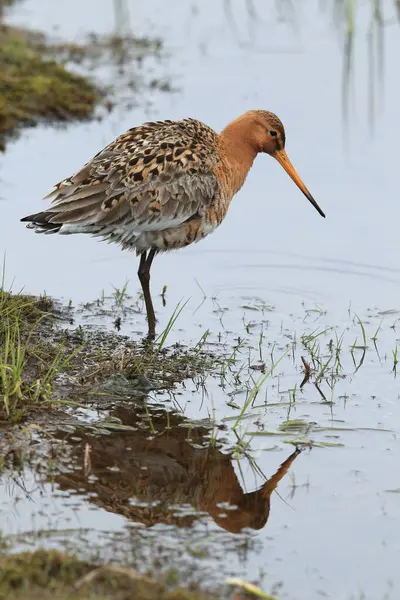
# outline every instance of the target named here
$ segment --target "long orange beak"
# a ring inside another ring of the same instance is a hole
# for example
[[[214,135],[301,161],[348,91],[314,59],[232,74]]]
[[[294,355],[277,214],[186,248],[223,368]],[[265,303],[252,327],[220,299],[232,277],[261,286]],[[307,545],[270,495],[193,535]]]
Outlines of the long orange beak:
[[[286,153],[285,149],[275,151],[272,155],[280,164],[285,170],[291,178],[318,212],[321,216],[325,218],[325,214],[314,199],[308,190],[300,177],[291,163]]]

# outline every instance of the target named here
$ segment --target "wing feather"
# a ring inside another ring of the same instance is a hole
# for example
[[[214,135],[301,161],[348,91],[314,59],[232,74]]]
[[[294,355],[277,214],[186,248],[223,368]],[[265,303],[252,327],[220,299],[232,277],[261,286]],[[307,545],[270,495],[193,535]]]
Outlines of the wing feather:
[[[51,217],[51,223],[108,224],[120,221],[122,217],[130,219],[137,230],[146,231],[146,226],[163,229],[184,221],[211,204],[216,195],[218,186],[213,169],[217,161],[215,150],[217,136],[213,130],[198,121],[188,119],[180,122],[169,121],[150,123],[132,129],[118,138],[99,153],[79,171],[53,188],[50,194],[53,198],[48,213],[58,213],[56,218]],[[92,195],[93,201],[88,200]]]

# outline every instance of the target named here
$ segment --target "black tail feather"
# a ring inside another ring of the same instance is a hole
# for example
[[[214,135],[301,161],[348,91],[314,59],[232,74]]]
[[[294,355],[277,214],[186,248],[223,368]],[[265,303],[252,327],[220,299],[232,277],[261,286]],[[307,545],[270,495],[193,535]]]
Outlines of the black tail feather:
[[[28,227],[37,228],[38,231],[43,232],[56,232],[60,230],[62,224],[58,223],[51,223],[48,221],[50,217],[54,217],[54,213],[42,212],[31,215],[21,218],[21,222],[27,222],[29,223]]]
[[[21,219],[21,222],[31,222],[39,224],[47,224],[48,222],[49,214],[45,212],[41,212],[39,213],[33,214],[25,217]]]

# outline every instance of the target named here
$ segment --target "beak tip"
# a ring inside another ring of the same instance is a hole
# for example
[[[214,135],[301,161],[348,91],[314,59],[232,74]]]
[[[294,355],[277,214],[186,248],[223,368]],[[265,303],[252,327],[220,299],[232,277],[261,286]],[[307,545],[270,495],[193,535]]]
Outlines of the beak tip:
[[[326,216],[324,212],[319,206],[313,198],[312,196],[308,196],[308,198],[311,203],[320,215],[324,218],[326,218]]]

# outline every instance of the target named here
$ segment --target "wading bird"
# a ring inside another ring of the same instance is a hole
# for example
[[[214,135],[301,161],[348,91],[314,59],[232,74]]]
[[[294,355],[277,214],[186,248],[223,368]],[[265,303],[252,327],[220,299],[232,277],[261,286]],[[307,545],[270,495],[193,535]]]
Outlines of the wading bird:
[[[224,218],[234,195],[240,190],[258,153],[267,153],[279,162],[321,216],[325,216],[290,162],[285,150],[285,132],[282,122],[274,113],[252,109],[227,125],[220,134],[201,122],[190,118],[179,121],[160,121],[147,123],[129,130],[107,146],[73,175],[57,184],[45,198],[53,198],[48,210],[34,214],[21,219],[38,232],[67,234],[86,233],[120,244],[122,248],[135,250],[140,257],[138,276],[143,290],[148,322],[148,338],[155,339],[155,315],[150,292],[150,268],[156,253],[180,248],[199,241],[215,230]]]

